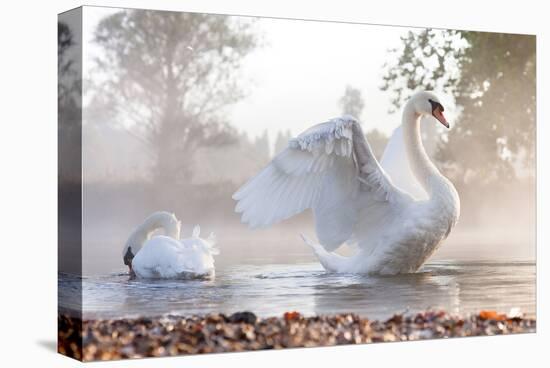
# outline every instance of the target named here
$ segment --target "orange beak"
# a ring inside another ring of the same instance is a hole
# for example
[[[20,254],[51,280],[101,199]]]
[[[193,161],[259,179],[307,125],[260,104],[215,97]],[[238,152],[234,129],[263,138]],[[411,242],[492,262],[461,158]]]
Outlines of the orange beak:
[[[435,118],[443,125],[447,128],[451,127],[450,126],[442,112],[440,108],[435,108],[432,113]]]

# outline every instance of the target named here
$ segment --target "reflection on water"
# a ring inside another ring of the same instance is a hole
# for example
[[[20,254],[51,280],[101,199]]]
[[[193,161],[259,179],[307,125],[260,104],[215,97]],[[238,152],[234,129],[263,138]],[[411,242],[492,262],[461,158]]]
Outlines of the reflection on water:
[[[535,263],[456,263],[448,261],[436,261],[426,264],[417,274],[379,277],[325,273],[319,264],[306,264],[244,265],[228,267],[218,271],[216,279],[211,281],[190,280],[184,281],[151,281],[131,280],[124,274],[82,278],[84,318],[113,318],[133,316],[153,316],[170,313],[187,315],[214,312],[231,313],[237,311],[250,310],[261,316],[279,315],[286,311],[297,310],[307,315],[352,312],[374,319],[386,318],[394,313],[409,311],[413,312],[431,307],[445,309],[452,313],[466,313],[487,309],[492,309],[507,312],[513,307],[518,307],[531,317],[535,317]],[[60,298],[63,308],[79,304],[70,295],[79,279],[61,277],[59,282]]]

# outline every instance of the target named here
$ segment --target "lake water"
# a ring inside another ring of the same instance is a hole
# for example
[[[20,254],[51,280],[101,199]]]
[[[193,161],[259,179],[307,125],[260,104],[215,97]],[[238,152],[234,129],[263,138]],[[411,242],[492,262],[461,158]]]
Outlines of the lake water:
[[[306,315],[351,312],[374,319],[385,319],[395,313],[407,312],[411,313],[428,308],[442,308],[452,313],[462,314],[487,309],[505,312],[517,307],[528,316],[535,317],[536,268],[534,262],[463,262],[436,260],[426,264],[417,274],[381,277],[326,273],[318,263],[243,265],[231,265],[218,270],[215,279],[210,281],[155,281],[129,280],[128,275],[122,273],[87,277],[82,279],[61,275],[59,281],[59,299],[61,308],[77,309],[83,302],[85,319],[154,316],[165,314],[192,315],[213,312],[233,313],[237,311],[250,310],[260,316],[278,316],[287,311],[296,310]],[[78,295],[80,281],[83,289],[83,301]]]

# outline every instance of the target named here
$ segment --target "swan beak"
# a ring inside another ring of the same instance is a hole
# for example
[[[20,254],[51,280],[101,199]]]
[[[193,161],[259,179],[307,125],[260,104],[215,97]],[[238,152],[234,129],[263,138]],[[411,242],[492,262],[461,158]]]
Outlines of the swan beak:
[[[450,126],[444,115],[440,108],[437,108],[433,110],[433,116],[443,125],[447,128],[450,128]]]

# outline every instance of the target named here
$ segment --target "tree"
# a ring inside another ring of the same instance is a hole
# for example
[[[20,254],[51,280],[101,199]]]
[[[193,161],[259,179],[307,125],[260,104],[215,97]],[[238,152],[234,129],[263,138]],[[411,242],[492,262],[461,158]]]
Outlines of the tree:
[[[74,44],[73,35],[69,27],[66,23],[58,22],[58,102],[60,103],[70,98],[71,91],[73,90],[73,83],[66,83],[67,76],[74,76],[75,72],[73,68],[74,64],[74,60],[67,56],[67,52]]]
[[[388,141],[388,137],[383,133],[376,129],[373,129],[366,133],[366,137],[369,144],[375,156],[380,161]]]
[[[270,153],[270,149],[269,138],[267,130],[267,128],[260,137],[256,137],[254,144],[254,148],[255,154],[258,158],[260,160],[264,162],[265,162],[269,161]]]
[[[81,59],[74,40],[73,32],[67,23],[63,22],[58,22],[58,142],[59,178],[61,186],[68,182],[79,183],[81,179],[81,164],[79,155],[77,155],[81,148],[81,118],[82,114],[81,105],[81,77],[78,69]]]
[[[471,181],[484,182],[493,179],[509,180],[516,177],[517,167],[534,169],[536,114],[535,97],[536,93],[535,58],[535,36],[491,33],[465,32],[463,36],[470,45],[465,52],[465,60],[462,64],[462,76],[457,84],[456,101],[463,109],[458,128],[450,132],[448,142],[440,150],[439,160],[448,165],[458,161],[459,156],[463,167],[474,168],[469,174]],[[469,147],[468,155],[463,155],[461,147]]]
[[[81,61],[78,53],[78,49],[74,50],[76,44],[74,40],[74,36],[68,24],[63,22],[58,22],[58,109],[64,111],[59,117],[64,119],[63,123],[70,120],[70,124],[77,125],[74,119],[80,120],[81,80],[80,70],[78,70]]]
[[[275,140],[274,153],[276,155],[288,147],[289,140],[293,137],[289,129],[285,131],[279,131]]]
[[[218,145],[236,140],[236,135],[224,119],[225,107],[243,98],[243,92],[238,83],[238,73],[242,60],[256,45],[256,39],[251,31],[251,23],[227,16],[142,10],[123,10],[105,18],[99,24],[95,32],[95,41],[103,50],[96,60],[98,80],[102,75],[105,79],[98,84],[91,103],[96,111],[109,112],[111,119],[115,120],[144,145],[152,154],[154,162],[153,181],[159,183],[183,183],[190,182],[192,162],[197,149],[211,144]]]
[[[402,38],[403,48],[392,52],[398,56],[396,63],[388,66],[382,89],[391,92],[394,108],[399,108],[409,95],[420,89],[439,90],[452,95],[461,112],[452,130],[440,137],[436,156],[446,172],[458,185],[473,182],[480,184],[515,178],[519,168],[533,168],[535,149],[535,37],[524,35],[428,29],[420,32],[410,32]]]
[[[421,31],[409,31],[406,35],[401,37],[403,48],[390,50],[394,63],[385,63],[386,73],[383,77],[383,85],[380,89],[391,92],[391,101],[394,108],[389,112],[394,112],[401,107],[406,100],[416,91],[420,89],[429,90],[443,90],[449,93],[453,94],[459,79],[459,73],[464,56],[464,49],[466,44],[461,35],[461,31],[447,30],[437,30],[428,29]]]
[[[352,87],[348,85],[343,96],[340,98],[339,102],[342,109],[342,114],[346,115],[350,115],[360,120],[360,117],[364,108],[365,104],[360,90]],[[376,129],[373,129],[365,134],[368,141],[376,157],[380,160],[388,140],[388,138],[381,132]]]
[[[339,103],[342,109],[342,113],[345,114],[350,115],[358,119],[360,119],[361,114],[364,108],[364,102],[360,90],[355,88],[348,85],[345,90],[344,94],[340,99]]]

